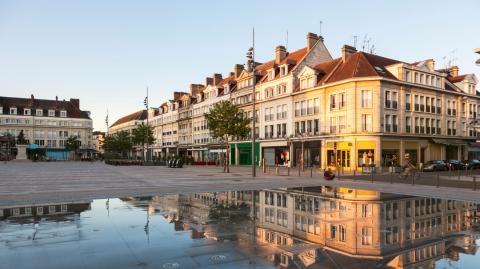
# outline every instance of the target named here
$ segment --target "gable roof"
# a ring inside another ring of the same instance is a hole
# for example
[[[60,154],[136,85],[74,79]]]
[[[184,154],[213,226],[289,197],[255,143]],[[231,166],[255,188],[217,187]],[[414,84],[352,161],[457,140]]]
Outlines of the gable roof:
[[[144,109],[133,113],[123,117],[114,122],[110,127],[113,127],[120,124],[135,120],[143,120],[147,118],[147,110]]]
[[[294,67],[298,65],[308,52],[308,47],[303,48],[292,52],[288,52],[284,59],[278,64],[275,63],[275,59],[267,62],[261,65],[256,68],[257,72],[263,77],[259,80],[259,84],[260,83],[266,82],[268,78],[267,73],[268,70],[273,68],[277,69],[279,66],[287,64],[289,66],[288,70],[288,74],[290,74],[294,68]],[[279,72],[275,72],[275,76],[273,80],[279,78]]]

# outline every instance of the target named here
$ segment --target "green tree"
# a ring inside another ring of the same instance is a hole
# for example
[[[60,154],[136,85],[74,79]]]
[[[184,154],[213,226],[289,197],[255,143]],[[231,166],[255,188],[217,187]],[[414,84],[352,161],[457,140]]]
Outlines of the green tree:
[[[70,136],[65,141],[64,145],[67,150],[75,152],[74,153],[74,159],[76,159],[77,152],[80,147],[81,143],[76,136]]]
[[[226,148],[226,154],[225,171],[229,174],[229,140],[232,138],[238,138],[247,137],[250,131],[249,124],[251,120],[243,117],[242,111],[236,106],[229,101],[220,101],[214,105],[212,110],[205,115],[211,136],[214,138],[219,138],[224,141]]]
[[[123,158],[132,147],[132,138],[129,132],[127,131],[121,131],[111,135],[107,135],[102,146],[108,152],[115,152],[120,153]]]
[[[147,145],[151,145],[154,143],[155,139],[153,135],[153,127],[142,123],[132,130],[132,141],[134,145],[138,145],[142,146],[142,154],[145,161],[145,149]]]

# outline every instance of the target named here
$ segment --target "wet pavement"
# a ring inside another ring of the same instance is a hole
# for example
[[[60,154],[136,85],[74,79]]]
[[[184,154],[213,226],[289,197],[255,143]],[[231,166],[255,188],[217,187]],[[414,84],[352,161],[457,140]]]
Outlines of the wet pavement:
[[[480,234],[480,206],[476,203],[378,192],[373,190],[323,186],[307,187],[262,189],[241,191],[213,192],[85,200],[0,206],[0,268],[216,268],[476,268],[480,260],[478,249]]]

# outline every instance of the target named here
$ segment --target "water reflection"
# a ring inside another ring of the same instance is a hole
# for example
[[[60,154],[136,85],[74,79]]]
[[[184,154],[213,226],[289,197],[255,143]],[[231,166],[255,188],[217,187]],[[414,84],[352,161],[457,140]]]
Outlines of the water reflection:
[[[480,259],[477,253],[480,221],[480,206],[469,202],[446,200],[381,193],[376,191],[323,187],[299,188],[252,191],[218,192],[146,197],[130,197],[98,201],[82,201],[73,203],[51,204],[0,208],[0,257],[14,254],[18,247],[24,247],[32,253],[36,235],[45,238],[44,225],[51,233],[49,243],[53,245],[68,242],[79,242],[78,268],[97,268],[102,262],[112,268],[163,268],[191,268],[209,266],[237,268],[411,268],[442,268],[446,267],[475,268]],[[92,244],[102,244],[111,247],[107,249],[97,248]],[[62,268],[59,262],[47,268]],[[70,232],[65,232],[65,226],[73,226]],[[120,247],[124,243],[128,248]]]

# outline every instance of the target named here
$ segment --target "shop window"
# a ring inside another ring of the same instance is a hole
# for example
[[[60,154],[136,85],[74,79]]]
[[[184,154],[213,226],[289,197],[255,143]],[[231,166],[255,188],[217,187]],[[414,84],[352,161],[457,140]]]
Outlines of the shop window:
[[[366,166],[373,165],[374,163],[374,149],[359,149],[358,152],[358,165],[361,166]]]

